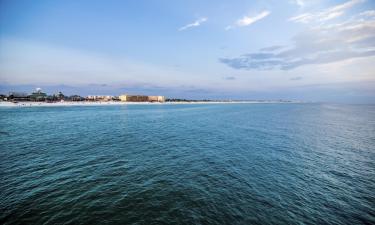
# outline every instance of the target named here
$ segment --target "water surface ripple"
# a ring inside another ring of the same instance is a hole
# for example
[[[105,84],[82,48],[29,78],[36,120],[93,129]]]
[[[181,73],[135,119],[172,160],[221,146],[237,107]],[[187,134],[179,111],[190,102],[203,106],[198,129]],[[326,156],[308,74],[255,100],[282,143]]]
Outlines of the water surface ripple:
[[[375,224],[375,105],[285,104],[199,104],[193,105],[138,105],[118,106],[2,108],[0,114],[0,223],[5,224]]]

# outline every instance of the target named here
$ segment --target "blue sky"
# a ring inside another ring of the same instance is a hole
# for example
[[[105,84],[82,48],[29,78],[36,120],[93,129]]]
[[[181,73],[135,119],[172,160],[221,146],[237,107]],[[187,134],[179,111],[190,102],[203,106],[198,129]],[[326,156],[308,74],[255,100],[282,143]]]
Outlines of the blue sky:
[[[111,94],[116,95],[124,93],[156,94],[182,98],[278,99],[282,98],[299,100],[366,103],[375,101],[375,2],[371,0],[339,0],[333,1],[311,0],[227,1],[82,1],[34,1],[2,0],[0,4],[0,91],[5,93],[12,90],[29,92],[38,86],[49,92],[63,91],[69,94]]]

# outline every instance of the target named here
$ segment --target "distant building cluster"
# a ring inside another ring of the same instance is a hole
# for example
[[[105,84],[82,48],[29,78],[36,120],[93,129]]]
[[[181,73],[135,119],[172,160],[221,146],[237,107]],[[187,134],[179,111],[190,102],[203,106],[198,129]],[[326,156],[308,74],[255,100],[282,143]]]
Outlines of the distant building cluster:
[[[99,95],[90,95],[86,97],[86,100],[91,101],[109,101],[118,100],[118,98],[114,96],[111,96],[107,95],[109,96]]]
[[[152,96],[134,95],[120,95],[119,97],[120,101],[129,102],[165,102],[165,97],[163,96]]]
[[[165,96],[156,96],[134,95],[128,95],[126,94],[118,96],[104,95],[91,95],[84,97],[78,95],[74,95],[66,96],[61,92],[55,93],[57,94],[48,95],[39,88],[38,87],[35,91],[30,94],[25,93],[21,92],[11,92],[7,95],[0,95],[0,101],[22,102],[25,101],[43,102],[74,101],[96,101],[105,102],[112,101],[135,102],[165,102]]]

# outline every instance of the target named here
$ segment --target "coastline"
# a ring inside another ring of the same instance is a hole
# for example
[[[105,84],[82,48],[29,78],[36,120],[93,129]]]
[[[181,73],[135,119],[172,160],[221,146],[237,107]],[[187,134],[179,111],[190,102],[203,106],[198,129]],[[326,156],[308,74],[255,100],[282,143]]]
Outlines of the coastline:
[[[162,102],[164,103],[156,102],[115,102],[111,101],[107,102],[74,102],[66,101],[64,102],[54,102],[50,103],[44,102],[16,102],[18,103],[10,102],[0,102],[0,107],[58,107],[81,106],[105,106],[128,105],[163,105],[186,104],[268,104],[272,103],[273,104],[278,103],[282,104],[289,103],[300,103],[302,102],[288,101],[289,102],[283,101],[205,101],[183,102]]]

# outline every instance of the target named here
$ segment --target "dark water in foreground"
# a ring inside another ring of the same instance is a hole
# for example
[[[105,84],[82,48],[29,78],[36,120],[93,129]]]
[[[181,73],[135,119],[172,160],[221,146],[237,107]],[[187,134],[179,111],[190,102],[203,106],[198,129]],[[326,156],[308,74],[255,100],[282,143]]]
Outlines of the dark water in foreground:
[[[147,105],[78,107],[0,108],[0,223],[7,224],[375,224],[375,106],[300,104],[221,104],[217,105]]]

